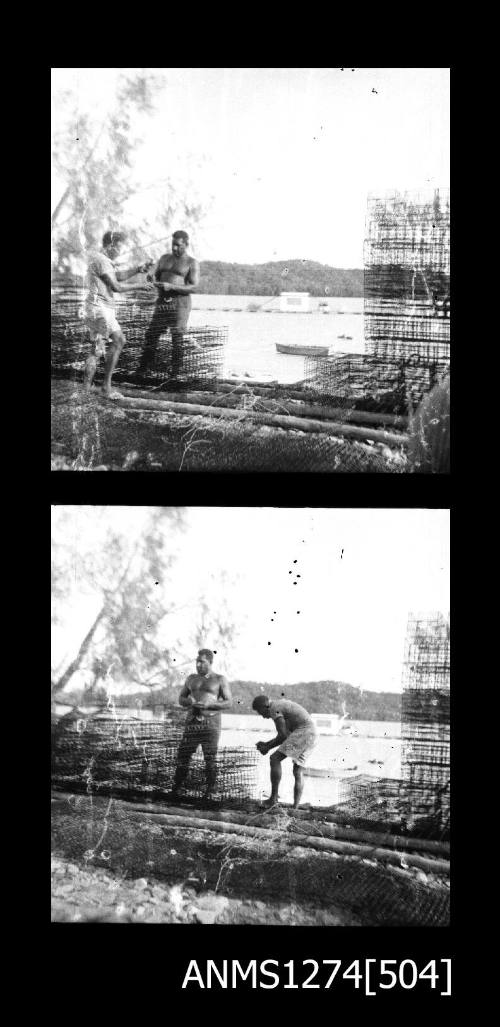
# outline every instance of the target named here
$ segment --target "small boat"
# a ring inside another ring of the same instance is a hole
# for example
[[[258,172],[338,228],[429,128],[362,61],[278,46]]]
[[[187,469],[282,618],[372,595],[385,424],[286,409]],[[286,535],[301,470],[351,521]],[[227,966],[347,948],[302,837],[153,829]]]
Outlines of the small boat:
[[[358,768],[357,764],[355,766],[338,769],[332,768],[304,767],[303,772],[305,776],[321,778],[335,779],[339,780],[343,778],[346,772],[356,771]]]
[[[329,350],[329,346],[312,346],[297,344],[288,344],[276,343],[276,348],[277,352],[293,355],[316,356],[328,356]]]
[[[307,766],[303,768],[303,772],[305,776],[323,778],[328,778],[332,779],[339,778],[339,773],[333,769],[327,768],[323,768],[307,767]]]

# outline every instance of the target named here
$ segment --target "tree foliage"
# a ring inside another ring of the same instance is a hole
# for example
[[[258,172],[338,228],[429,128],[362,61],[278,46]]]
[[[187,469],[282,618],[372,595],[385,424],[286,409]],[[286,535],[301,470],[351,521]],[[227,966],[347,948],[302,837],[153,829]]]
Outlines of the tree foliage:
[[[214,651],[217,664],[216,671],[226,674],[231,661],[231,652],[236,642],[241,626],[241,621],[238,622],[234,614],[229,597],[230,593],[230,586],[235,584],[230,579],[226,572],[221,572],[217,577],[213,576],[205,595],[200,595],[197,607],[197,615],[192,640],[194,649],[209,648]]]
[[[147,684],[152,675],[162,670],[168,674],[169,659],[162,646],[160,624],[175,606],[175,598],[165,604],[165,596],[184,524],[182,508],[150,508],[145,523],[139,523],[136,531],[127,532],[117,526],[107,508],[79,508],[76,520],[73,507],[55,509],[52,551],[53,619],[56,626],[64,623],[67,612],[83,595],[93,599],[95,614],[87,630],[82,629],[80,645],[62,670],[53,675],[52,694],[60,692],[72,679],[77,670],[86,669],[93,688],[111,676],[130,683]]]
[[[184,607],[180,603],[176,589],[177,560],[182,548],[187,524],[183,508],[139,508],[136,519],[130,507],[125,523],[116,518],[113,507],[55,507],[53,513],[52,573],[54,629],[59,638],[64,635],[72,611],[82,609],[82,602],[87,600],[87,623],[82,623],[72,650],[53,671],[52,694],[67,702],[70,696],[80,702],[107,700],[109,686],[124,692],[136,687],[144,699],[144,686],[149,687],[151,702],[161,687],[163,696],[174,702],[186,675],[194,670],[194,659],[198,648],[207,647],[217,651],[217,669],[224,673],[238,627],[226,593],[230,582],[224,572],[213,574],[205,586],[198,589]],[[176,615],[189,608],[185,629],[180,628]]]
[[[166,241],[177,219],[189,232],[200,221],[209,203],[209,198],[198,196],[187,168],[194,170],[192,157],[188,154],[181,155],[182,163],[169,157],[168,164],[158,168],[158,180],[145,188],[162,187],[155,215],[130,214],[127,202],[136,194],[144,192],[144,185],[135,173],[135,154],[143,139],[142,133],[150,115],[155,113],[164,84],[160,76],[147,70],[136,72],[123,72],[118,80],[113,104],[100,123],[93,114],[80,108],[78,93],[67,89],[54,95],[54,108],[57,113],[57,127],[53,135],[53,166],[58,176],[65,185],[52,214],[52,237],[54,269],[60,273],[77,272],[83,268],[82,258],[89,247],[99,246],[104,232],[113,229],[125,230],[128,236],[127,261],[143,260],[147,256],[158,256],[165,248],[164,242],[157,250],[146,247],[149,240],[161,237]]]

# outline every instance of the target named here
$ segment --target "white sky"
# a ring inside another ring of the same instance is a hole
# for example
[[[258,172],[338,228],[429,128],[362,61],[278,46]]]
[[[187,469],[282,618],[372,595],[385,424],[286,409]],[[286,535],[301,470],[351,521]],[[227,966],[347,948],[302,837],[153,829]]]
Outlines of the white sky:
[[[161,205],[165,188],[151,188],[158,180],[170,176],[175,184],[190,181],[193,199],[206,203],[213,198],[208,218],[192,233],[193,249],[199,259],[244,262],[307,258],[340,267],[362,267],[367,193],[449,186],[449,68],[346,69],[268,68],[183,68],[179,69],[144,69],[159,74],[164,84],[157,114],[140,124],[145,143],[137,150],[135,170],[143,190],[129,205],[125,214],[132,219]],[[93,111],[100,122],[106,117],[120,72],[140,69],[53,69],[54,96],[59,88],[73,89],[80,111]],[[66,183],[54,180],[53,206]],[[53,105],[53,125],[58,127],[57,99]]]
[[[218,651],[219,667],[235,678],[283,684],[332,678],[372,690],[401,691],[401,670],[408,612],[449,611],[449,510],[338,510],[192,507],[187,509],[188,531],[182,536],[174,576],[165,598],[169,604],[173,593],[180,609],[178,615],[165,624],[165,648],[173,638],[188,638],[200,594],[209,594],[217,611],[220,596],[232,609],[240,633],[228,652]],[[69,657],[81,640],[97,611],[91,597],[80,595],[71,610],[63,641]],[[124,531],[138,530],[145,508],[113,507],[107,511]],[[195,653],[181,646],[177,653],[179,663],[194,661]],[[223,571],[230,578],[222,590],[216,583]],[[79,522],[78,508],[75,508],[75,536],[84,528]],[[96,508],[96,545],[98,537],[98,521],[102,508]],[[209,637],[204,644],[217,648]]]

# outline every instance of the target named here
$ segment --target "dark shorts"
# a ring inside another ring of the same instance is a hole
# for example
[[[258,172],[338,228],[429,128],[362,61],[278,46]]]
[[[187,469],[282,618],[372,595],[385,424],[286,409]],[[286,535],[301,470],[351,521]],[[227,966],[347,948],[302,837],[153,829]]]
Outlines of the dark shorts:
[[[154,309],[151,323],[156,329],[165,330],[172,328],[182,330],[187,328],[189,318],[192,306],[191,295],[181,296],[173,297],[165,301],[157,302]]]
[[[216,754],[221,732],[221,720],[220,715],[216,715],[210,718],[206,718],[201,721],[187,721],[179,749],[179,755],[182,759],[188,757],[196,751],[200,744],[205,755],[214,755]]]

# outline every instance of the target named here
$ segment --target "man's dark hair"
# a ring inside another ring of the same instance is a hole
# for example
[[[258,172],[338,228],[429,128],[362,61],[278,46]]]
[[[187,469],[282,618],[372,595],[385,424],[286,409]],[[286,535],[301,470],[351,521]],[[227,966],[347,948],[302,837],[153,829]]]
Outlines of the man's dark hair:
[[[266,695],[259,695],[255,697],[252,703],[252,708],[258,712],[264,709],[268,708],[270,700]]]
[[[197,652],[199,657],[203,657],[207,659],[211,662],[213,662],[214,653],[211,650],[203,648],[205,649],[201,649]]]
[[[112,245],[124,242],[127,238],[125,233],[121,231],[108,231],[103,234],[102,242],[103,248]]]
[[[178,230],[173,233],[172,238],[175,239],[182,239],[187,243],[189,242],[189,238],[188,234],[184,231],[182,230]]]

